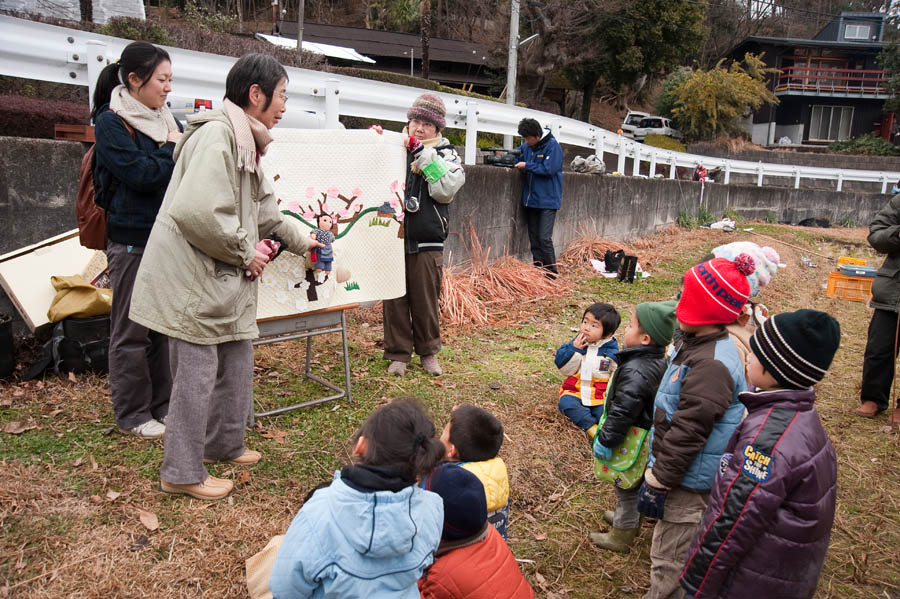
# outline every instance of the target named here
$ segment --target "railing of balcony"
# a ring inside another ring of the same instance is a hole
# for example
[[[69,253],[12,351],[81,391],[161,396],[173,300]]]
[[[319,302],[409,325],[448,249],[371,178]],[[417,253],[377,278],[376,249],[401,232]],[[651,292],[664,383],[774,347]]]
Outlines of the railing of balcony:
[[[783,68],[778,76],[775,89],[776,93],[793,91],[826,93],[830,92],[866,95],[882,95],[887,93],[884,86],[884,70],[866,70],[812,67],[808,66],[791,66]]]

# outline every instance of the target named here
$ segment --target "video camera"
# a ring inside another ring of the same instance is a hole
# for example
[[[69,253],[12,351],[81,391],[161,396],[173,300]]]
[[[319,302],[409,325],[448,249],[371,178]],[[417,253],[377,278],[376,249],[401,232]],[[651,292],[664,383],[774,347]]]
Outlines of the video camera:
[[[484,165],[492,165],[510,168],[514,167],[517,162],[520,162],[521,150],[513,150],[507,151],[502,148],[485,148]]]

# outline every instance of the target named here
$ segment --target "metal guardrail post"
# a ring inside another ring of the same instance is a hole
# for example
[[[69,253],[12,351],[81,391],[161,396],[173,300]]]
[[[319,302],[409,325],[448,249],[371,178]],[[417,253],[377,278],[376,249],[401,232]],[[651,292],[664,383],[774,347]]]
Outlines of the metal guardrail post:
[[[670,154],[669,162],[670,166],[669,179],[673,180],[677,178],[677,160],[674,155]]]
[[[794,183],[794,187],[795,189],[799,189],[800,185],[800,181],[801,177],[800,173],[800,169],[795,169],[794,172],[795,178]]]
[[[560,133],[560,129],[562,128],[562,124],[559,119],[555,119],[550,122],[550,126],[551,134],[558,140]]]
[[[881,189],[881,193],[886,195],[887,191],[887,179],[886,175],[883,172],[881,175],[881,182],[882,184]]]
[[[619,135],[618,138],[618,156],[617,167],[616,171],[620,173],[620,174],[624,174],[625,162],[625,141],[623,136]]]
[[[640,174],[641,146],[636,143],[634,147],[633,160],[633,164],[632,175],[637,176]]]
[[[466,130],[465,151],[464,164],[468,165],[472,165],[476,164],[477,141],[478,125],[478,117],[477,102],[473,101],[468,101],[466,107]]]
[[[325,125],[327,129],[336,129],[340,128],[339,118],[340,112],[339,93],[340,95],[339,82],[337,79],[330,78],[326,80],[325,90]]]
[[[726,161],[724,165],[724,177],[723,184],[726,185],[730,184],[731,165],[730,161]]]
[[[759,160],[757,170],[757,186],[759,187],[763,186],[764,170],[763,163]]]
[[[650,157],[648,175],[651,179],[655,177],[655,174],[657,162],[657,154],[655,151],[650,154]]]
[[[839,170],[838,172],[837,179],[836,191],[840,192],[841,190],[842,192],[843,176],[843,171]]]
[[[107,64],[106,53],[106,44],[98,40],[88,40],[86,44],[85,60],[86,58],[88,85],[89,89],[88,98],[88,104],[90,110],[95,88],[101,72]]]

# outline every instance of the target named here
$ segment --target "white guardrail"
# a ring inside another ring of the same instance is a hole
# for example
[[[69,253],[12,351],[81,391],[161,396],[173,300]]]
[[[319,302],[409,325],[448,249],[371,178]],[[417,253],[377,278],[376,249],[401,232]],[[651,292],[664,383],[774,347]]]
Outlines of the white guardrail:
[[[518,121],[527,116],[547,125],[560,142],[590,149],[597,154],[610,153],[618,156],[618,171],[624,173],[626,158],[633,158],[632,174],[638,176],[641,162],[648,162],[653,173],[658,165],[668,166],[669,178],[676,178],[676,167],[694,168],[700,162],[708,169],[721,168],[725,185],[733,174],[755,175],[758,187],[764,185],[766,177],[792,178],[796,189],[804,178],[836,181],[835,189],[840,192],[844,181],[881,183],[881,193],[886,193],[888,185],[900,180],[900,172],[840,169],[776,164],[726,159],[665,150],[642,144],[590,124],[557,115],[489,101],[477,101],[469,97],[440,93],[447,107],[447,125],[466,130],[465,162],[474,165],[477,149],[475,143],[478,131],[516,136]],[[99,73],[106,64],[117,59],[128,40],[0,15],[0,75],[87,86],[92,94]],[[404,122],[407,108],[422,90],[404,86],[291,67],[287,67],[290,81],[287,92],[290,97],[289,112],[299,110],[324,115],[325,127],[339,127],[338,116],[344,115]],[[224,94],[225,77],[236,58],[166,47],[173,61],[173,96],[219,100]]]

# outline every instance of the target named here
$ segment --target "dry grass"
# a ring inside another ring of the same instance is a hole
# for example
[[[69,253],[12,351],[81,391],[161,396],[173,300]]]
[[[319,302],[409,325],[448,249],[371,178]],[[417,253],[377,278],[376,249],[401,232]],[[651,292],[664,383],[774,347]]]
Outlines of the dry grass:
[[[354,403],[340,402],[261,421],[248,435],[249,445],[264,450],[266,461],[249,471],[219,465],[214,472],[239,483],[230,500],[211,504],[166,496],[155,490],[162,445],[107,433],[111,423],[105,377],[0,384],[0,427],[30,417],[39,428],[15,436],[0,432],[0,596],[21,598],[70,597],[96,599],[114,597],[244,597],[243,560],[264,546],[268,538],[285,530],[307,490],[346,460],[346,439],[371,408],[390,396],[411,392],[427,399],[439,428],[454,404],[470,400],[498,414],[507,434],[501,453],[509,468],[512,492],[510,545],[539,597],[635,598],[648,588],[650,525],[646,525],[630,555],[609,554],[590,545],[586,532],[603,528],[599,514],[615,504],[612,489],[593,480],[585,437],[556,411],[555,402],[560,378],[552,363],[553,350],[568,338],[585,305],[598,296],[624,310],[639,297],[674,293],[682,265],[692,263],[715,245],[734,240],[741,233],[668,230],[627,243],[644,264],[652,264],[653,279],[631,285],[600,279],[587,264],[567,260],[561,279],[566,291],[532,302],[490,303],[508,288],[506,270],[457,273],[470,295],[482,299],[488,324],[445,328],[442,378],[429,378],[412,365],[406,378],[386,377],[378,349],[382,334],[379,308],[355,311],[351,316]],[[839,456],[838,504],[829,553],[816,598],[900,598],[900,477],[896,476],[900,434],[883,431],[884,421],[854,418],[869,310],[862,304],[825,298],[823,286],[832,264],[820,256],[852,255],[880,261],[864,244],[865,230],[821,230],[754,224],[755,230],[771,239],[742,237],[774,246],[787,266],[759,296],[774,312],[810,307],[828,311],[841,322],[842,344],[828,375],[818,387],[818,410]],[[305,358],[304,344],[289,342],[258,348],[255,372],[257,398],[268,401],[293,391]],[[314,368],[337,371],[335,345],[318,342]],[[159,530],[149,531],[140,521],[140,509],[159,516]],[[818,268],[801,267],[800,256],[815,257]],[[581,256],[595,243],[584,240]]]

